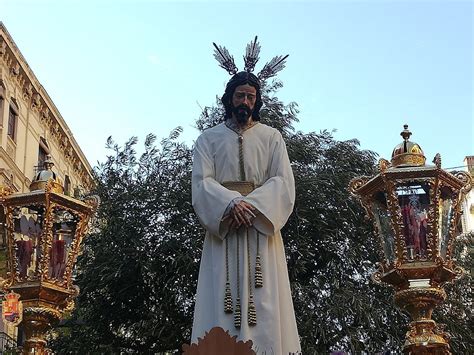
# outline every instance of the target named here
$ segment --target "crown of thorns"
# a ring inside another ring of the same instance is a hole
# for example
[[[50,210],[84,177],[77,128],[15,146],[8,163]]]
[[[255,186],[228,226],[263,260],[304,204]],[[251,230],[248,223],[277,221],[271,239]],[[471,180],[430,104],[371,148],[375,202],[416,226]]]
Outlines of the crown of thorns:
[[[238,70],[235,64],[233,57],[224,46],[220,46],[213,42],[215,48],[214,53],[214,57],[218,62],[220,67],[224,69],[231,75],[237,74]],[[269,61],[257,75],[257,76],[260,81],[264,81],[269,78],[274,76],[285,67],[285,61],[289,55],[281,56],[276,56]],[[249,72],[253,72],[255,66],[260,58],[259,57],[261,47],[257,40],[257,35],[254,40],[247,44],[245,56],[243,57],[245,66],[243,71]]]

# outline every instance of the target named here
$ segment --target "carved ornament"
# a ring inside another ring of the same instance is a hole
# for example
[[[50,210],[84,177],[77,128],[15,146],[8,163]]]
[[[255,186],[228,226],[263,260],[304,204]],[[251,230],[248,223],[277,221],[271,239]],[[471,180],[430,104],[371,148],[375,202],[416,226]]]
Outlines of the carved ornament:
[[[185,344],[183,346],[183,355],[219,355],[224,354],[247,355],[253,355],[257,354],[252,349],[252,341],[248,340],[247,342],[237,341],[237,336],[231,336],[228,331],[224,331],[224,329],[220,327],[214,327],[208,332],[206,332],[204,338],[198,338],[198,344],[192,343],[191,345]]]

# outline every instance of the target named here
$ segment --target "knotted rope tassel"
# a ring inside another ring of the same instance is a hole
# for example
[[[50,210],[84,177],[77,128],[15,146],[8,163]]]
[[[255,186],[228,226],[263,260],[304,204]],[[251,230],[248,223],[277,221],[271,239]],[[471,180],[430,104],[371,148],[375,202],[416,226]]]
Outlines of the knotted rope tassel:
[[[240,328],[241,326],[241,312],[240,299],[238,296],[236,299],[236,302],[234,314],[234,324],[235,328]]]
[[[237,329],[241,327],[241,315],[240,294],[240,276],[239,255],[239,237],[237,232],[236,234],[236,248],[237,270],[237,295],[235,308],[234,315],[234,325]]]
[[[230,286],[229,273],[228,252],[228,233],[225,238],[225,256],[226,278],[225,292],[224,305],[224,309],[225,313],[232,313],[233,311],[232,298]]]
[[[248,273],[248,293],[249,291],[248,300],[248,324],[249,326],[253,326],[257,324],[256,308],[254,302],[252,290],[251,272],[250,249],[250,240],[248,230],[247,228],[246,240],[247,244],[247,251]]]
[[[261,258],[259,252],[259,236],[260,234],[257,230],[257,249],[255,267],[255,288],[259,288],[263,287],[263,276],[261,264]]]
[[[252,293],[249,295],[248,308],[248,322],[249,326],[255,326],[257,323],[256,307],[255,306]]]

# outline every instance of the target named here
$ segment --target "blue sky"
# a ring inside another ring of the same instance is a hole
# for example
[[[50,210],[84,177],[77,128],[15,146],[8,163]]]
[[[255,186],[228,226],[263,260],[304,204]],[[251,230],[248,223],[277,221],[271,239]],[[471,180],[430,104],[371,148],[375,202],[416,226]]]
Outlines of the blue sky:
[[[92,165],[106,158],[105,141],[110,134],[120,144],[134,134],[142,140],[148,132],[164,138],[177,125],[184,127],[182,138],[191,144],[198,134],[193,125],[200,112],[200,106],[213,105],[216,94],[221,95],[230,76],[218,66],[212,55],[212,41],[226,46],[235,57],[237,66],[243,67],[241,58],[247,43],[257,34],[262,46],[258,70],[275,55],[290,54],[286,67],[279,76],[285,85],[277,94],[284,102],[297,101],[300,109],[298,129],[305,132],[336,129],[336,139],[359,139],[363,148],[372,150],[389,159],[393,147],[401,141],[400,132],[406,122],[413,133],[412,139],[421,145],[429,163],[437,152],[441,153],[444,167],[460,166],[465,155],[474,155],[473,93],[473,2],[466,1],[151,1],[116,0],[112,1],[0,0],[0,17],[31,67],[57,106]]]

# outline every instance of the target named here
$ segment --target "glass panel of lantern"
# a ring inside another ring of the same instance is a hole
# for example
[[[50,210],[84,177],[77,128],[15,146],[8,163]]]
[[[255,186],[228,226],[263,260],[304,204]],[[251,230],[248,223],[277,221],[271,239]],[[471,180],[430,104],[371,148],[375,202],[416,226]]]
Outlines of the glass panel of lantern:
[[[395,241],[394,234],[391,227],[391,216],[389,211],[387,207],[386,194],[382,192],[379,192],[374,195],[374,201],[372,204],[372,212],[374,216],[375,220],[376,229],[380,239],[382,243],[384,254],[386,259],[389,264],[395,260]]]
[[[423,259],[427,257],[427,236],[428,214],[430,204],[429,191],[429,186],[426,182],[414,183],[408,184],[402,184],[397,186],[396,191],[402,216],[403,224],[403,234],[407,251],[408,260],[413,260],[417,258]]]
[[[48,275],[50,279],[63,280],[68,258],[72,247],[72,243],[74,239],[78,218],[77,216],[68,210],[56,206],[53,210],[53,237],[50,255],[50,262]]]
[[[43,219],[43,209],[39,207],[35,209],[26,207],[15,207],[13,211],[13,238],[15,245],[17,261],[17,270],[20,280],[32,279],[36,275],[39,260],[41,256],[40,239],[41,239]]]
[[[453,194],[451,189],[447,187],[442,187],[441,189],[439,205],[439,218],[438,239],[440,254],[442,258],[446,258],[447,249],[448,245],[449,231],[452,220],[453,215],[452,202],[452,198]]]

